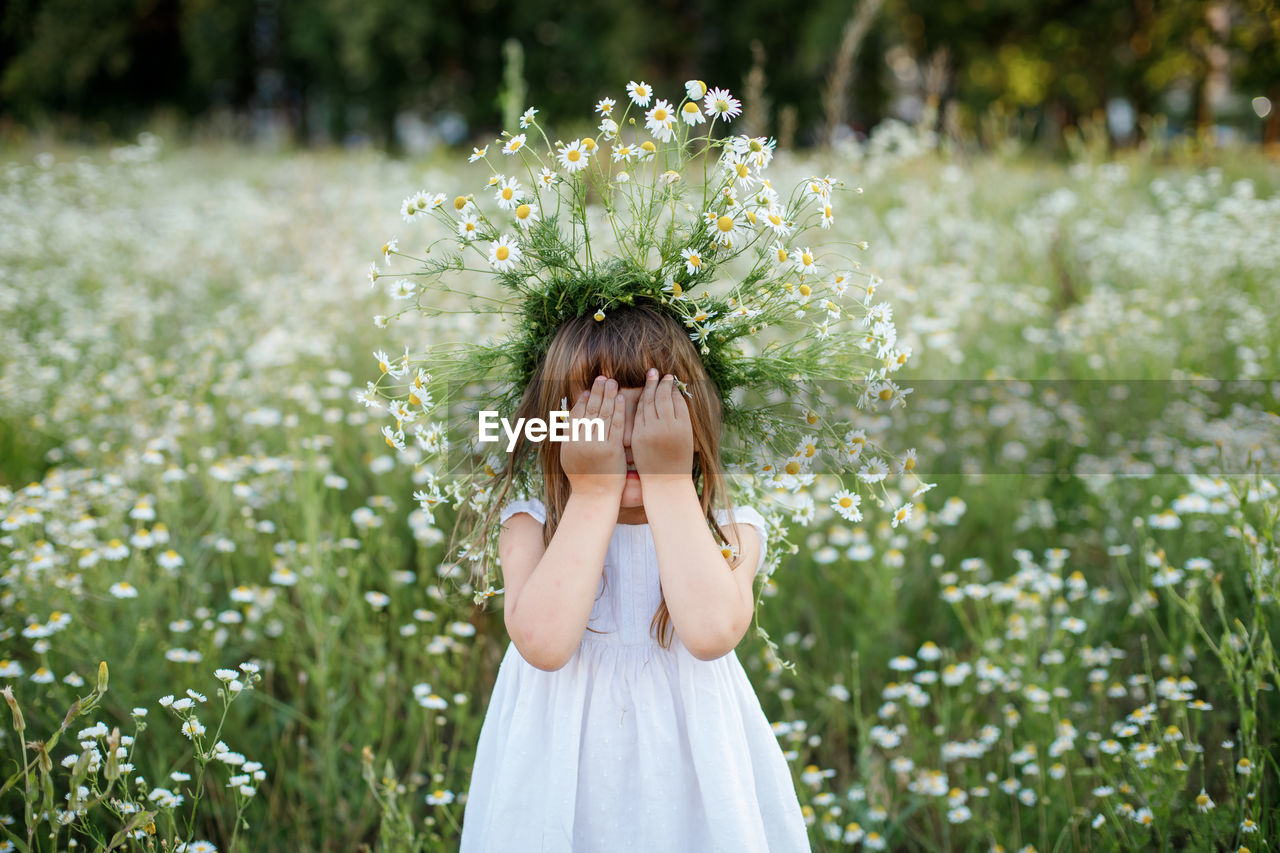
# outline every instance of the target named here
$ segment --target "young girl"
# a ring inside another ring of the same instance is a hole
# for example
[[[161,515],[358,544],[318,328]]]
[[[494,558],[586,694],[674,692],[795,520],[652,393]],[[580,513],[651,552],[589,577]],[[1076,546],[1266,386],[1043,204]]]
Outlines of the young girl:
[[[728,495],[720,463],[721,407],[699,356],[681,323],[658,304],[642,302],[613,310],[601,321],[587,315],[560,326],[522,399],[518,416],[546,418],[565,399],[574,401],[570,418],[601,418],[605,439],[519,444],[513,454],[537,452],[545,483],[544,499],[514,500],[502,508],[499,553],[505,591],[504,618],[511,641],[500,667],[481,733],[462,826],[461,851],[808,851],[807,831],[788,765],[735,651],[753,616],[753,580],[765,557],[766,520],[752,507],[712,508]],[[674,377],[690,380],[682,394]]]

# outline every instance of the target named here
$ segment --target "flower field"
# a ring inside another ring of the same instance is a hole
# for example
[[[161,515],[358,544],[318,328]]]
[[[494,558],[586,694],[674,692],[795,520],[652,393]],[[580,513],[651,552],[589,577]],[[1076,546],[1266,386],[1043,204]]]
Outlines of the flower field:
[[[855,179],[864,192],[841,209],[830,233],[857,244],[912,357],[897,381],[914,392],[879,428],[918,453],[917,471],[934,489],[886,478],[887,491],[912,507],[904,520],[868,505],[861,523],[840,515],[834,482],[820,476],[756,612],[787,668],[752,631],[737,650],[791,763],[815,850],[1261,850],[1280,834],[1280,570],[1280,165],[1249,149],[1096,155],[1084,145],[1067,165],[1015,153],[968,157],[911,128],[886,121],[865,146],[774,158],[778,185],[829,173]],[[481,191],[464,154],[408,162],[370,153],[263,153],[214,146],[181,148],[149,135],[116,149],[8,149],[0,157],[0,673],[0,851],[90,849],[447,851],[456,848],[476,739],[506,638],[499,598],[482,608],[457,592],[445,551],[451,510],[426,511],[413,496],[430,474],[418,447],[387,442],[388,411],[367,393],[382,372],[374,356],[502,330],[468,309],[385,324],[403,293],[384,244],[412,257],[429,239],[399,212],[406,193]]]

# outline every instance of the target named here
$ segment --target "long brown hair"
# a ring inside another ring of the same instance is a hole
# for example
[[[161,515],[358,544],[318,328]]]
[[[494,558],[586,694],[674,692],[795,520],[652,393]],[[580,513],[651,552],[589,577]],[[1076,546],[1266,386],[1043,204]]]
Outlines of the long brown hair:
[[[728,492],[720,452],[723,427],[721,402],[694,345],[679,320],[656,303],[638,300],[635,304],[613,307],[602,322],[589,315],[565,321],[556,331],[522,396],[514,417],[548,419],[550,412],[568,407],[601,374],[615,379],[621,387],[643,387],[649,365],[684,380],[693,395],[687,401],[692,423],[694,449],[692,474],[702,512],[722,544],[729,540],[714,516],[715,503],[728,510]],[[501,486],[484,521],[487,530],[507,494],[516,473],[531,453],[536,453],[544,484],[546,517],[543,529],[544,544],[550,544],[572,489],[559,461],[560,442],[528,442],[521,431],[503,469],[494,476]],[[664,596],[649,626],[663,648],[669,648],[670,618]],[[730,565],[736,570],[741,557]]]

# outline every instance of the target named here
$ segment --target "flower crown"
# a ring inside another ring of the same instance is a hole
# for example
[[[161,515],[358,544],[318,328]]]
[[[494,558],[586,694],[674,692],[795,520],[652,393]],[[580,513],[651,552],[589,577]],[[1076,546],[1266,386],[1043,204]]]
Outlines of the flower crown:
[[[394,254],[421,262],[420,270],[395,279],[389,296],[409,303],[394,315],[374,318],[379,327],[409,311],[434,317],[464,309],[515,320],[515,329],[503,337],[436,342],[418,357],[377,354],[381,373],[403,383],[388,407],[393,422],[382,428],[389,446],[404,450],[408,428],[426,456],[448,460],[451,443],[440,417],[446,389],[470,388],[477,406],[511,413],[562,322],[587,315],[605,323],[613,308],[645,299],[665,307],[687,330],[723,403],[725,468],[737,500],[756,503],[771,523],[772,557],[761,572],[767,584],[782,550],[795,552],[786,523],[808,523],[815,515],[810,489],[819,460],[873,488],[891,472],[914,476],[915,451],[895,457],[841,415],[862,409],[902,406],[909,392],[888,378],[906,363],[911,350],[898,344],[891,308],[872,301],[880,279],[840,250],[820,255],[803,235],[833,226],[837,196],[851,191],[839,179],[811,176],[797,182],[784,198],[766,175],[776,156],[774,139],[715,133],[739,116],[742,104],[726,90],[689,80],[680,103],[657,98],[648,83],[631,81],[623,107],[607,96],[595,105],[600,124],[592,135],[552,142],[532,108],[520,116],[520,130],[472,152],[468,162],[488,165],[491,174],[477,194],[414,193],[400,205],[405,222],[443,228],[420,259],[399,250],[397,239],[382,246],[386,265]],[[473,443],[452,465],[429,467],[415,496],[429,523],[443,501],[484,515],[493,506],[492,477],[508,463],[488,445]],[[457,556],[474,561],[496,553],[497,530],[477,530]],[[834,511],[849,521],[861,520],[861,495],[840,487],[830,500]],[[454,288],[448,282],[469,273],[495,276],[496,289]],[[477,604],[497,593],[489,570],[472,590]],[[539,472],[518,472],[523,489],[533,493]],[[910,503],[893,508],[895,526],[910,514]],[[384,389],[381,376],[364,397],[369,404]],[[851,400],[833,399],[832,386],[854,391]],[[867,243],[823,242],[865,252]],[[388,275],[372,264],[370,284]]]

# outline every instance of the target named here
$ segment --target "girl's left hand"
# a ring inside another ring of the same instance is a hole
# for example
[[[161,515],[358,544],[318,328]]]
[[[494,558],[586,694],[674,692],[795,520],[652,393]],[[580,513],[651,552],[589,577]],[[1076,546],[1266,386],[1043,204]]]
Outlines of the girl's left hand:
[[[687,403],[675,384],[673,376],[667,375],[659,382],[657,369],[650,368],[635,414],[631,440],[631,447],[636,469],[642,478],[655,475],[678,475],[690,479],[692,475],[694,445],[691,419]]]

